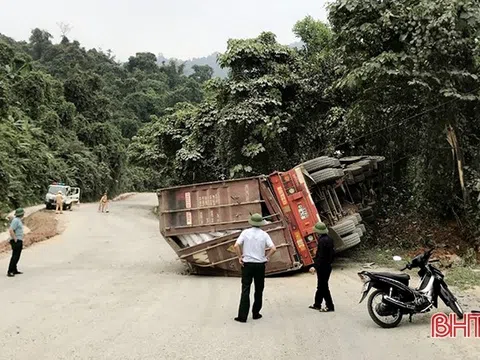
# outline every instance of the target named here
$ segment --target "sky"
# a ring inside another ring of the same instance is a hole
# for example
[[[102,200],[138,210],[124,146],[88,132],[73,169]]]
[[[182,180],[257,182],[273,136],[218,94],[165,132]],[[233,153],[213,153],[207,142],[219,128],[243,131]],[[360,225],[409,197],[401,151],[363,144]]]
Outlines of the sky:
[[[69,40],[78,40],[84,47],[111,50],[118,60],[123,61],[138,52],[150,52],[184,60],[208,55],[216,51],[224,52],[228,38],[249,38],[258,36],[262,31],[271,31],[276,34],[279,42],[289,44],[297,41],[292,31],[294,23],[308,15],[320,20],[326,21],[326,0],[242,0],[238,1],[218,0],[185,0],[179,1],[147,0],[0,0],[0,33],[18,40],[27,40],[32,29],[38,27],[51,33],[56,43],[61,38],[58,23],[64,23],[73,27],[68,36]]]

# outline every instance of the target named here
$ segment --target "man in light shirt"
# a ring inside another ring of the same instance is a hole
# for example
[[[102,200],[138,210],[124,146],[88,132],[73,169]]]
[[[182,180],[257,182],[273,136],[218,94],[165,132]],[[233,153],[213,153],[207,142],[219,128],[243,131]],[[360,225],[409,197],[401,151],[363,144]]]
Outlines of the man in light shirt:
[[[253,319],[259,319],[263,317],[260,313],[262,305],[265,275],[265,267],[271,256],[276,250],[276,248],[267,232],[259,228],[265,225],[265,221],[260,214],[253,214],[249,220],[249,222],[252,227],[242,231],[236,242],[234,247],[237,254],[239,262],[242,266],[242,291],[238,315],[234,320],[242,323],[246,323],[250,307],[250,289],[253,280],[255,287],[254,301],[252,309],[252,315]]]

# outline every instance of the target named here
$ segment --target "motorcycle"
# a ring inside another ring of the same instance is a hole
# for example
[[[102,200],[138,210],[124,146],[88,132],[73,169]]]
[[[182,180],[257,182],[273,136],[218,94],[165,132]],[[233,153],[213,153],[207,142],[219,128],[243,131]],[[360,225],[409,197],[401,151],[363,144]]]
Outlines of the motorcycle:
[[[417,256],[400,271],[409,270],[419,268],[418,274],[421,279],[419,287],[415,289],[409,287],[410,276],[406,274],[399,274],[364,271],[357,273],[364,283],[360,303],[365,299],[371,289],[376,289],[369,297],[367,306],[369,314],[373,321],[382,328],[393,328],[399,325],[404,315],[408,315],[411,323],[413,315],[429,312],[433,307],[438,308],[438,297],[455,312],[458,318],[463,319],[464,313],[456,298],[449,289],[445,282],[443,273],[437,268],[431,264],[439,260],[429,260],[434,249],[430,249]],[[402,257],[394,256],[394,261],[401,261]]]

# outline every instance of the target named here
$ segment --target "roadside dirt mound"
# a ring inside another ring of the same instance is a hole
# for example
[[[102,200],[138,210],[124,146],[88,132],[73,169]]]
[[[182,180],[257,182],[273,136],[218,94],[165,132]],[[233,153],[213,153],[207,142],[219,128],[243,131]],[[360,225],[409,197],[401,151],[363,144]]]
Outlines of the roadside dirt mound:
[[[29,246],[34,243],[46,240],[59,234],[58,227],[58,221],[55,216],[55,212],[40,211],[33,214],[25,219],[25,225],[32,231],[25,236],[24,246]]]
[[[24,219],[24,225],[30,229],[29,233],[25,235],[24,243],[24,247],[28,247],[34,243],[43,241],[55,236],[59,234],[58,225],[58,221],[55,217],[55,213],[46,211],[39,211],[31,215]],[[10,251],[10,245],[7,240],[3,242],[0,242],[0,252]]]
[[[395,217],[391,219],[379,219],[374,233],[374,237],[373,241],[380,245],[387,246],[394,246],[406,249],[418,249],[417,251],[413,251],[411,255],[417,254],[425,248],[433,246],[437,249],[436,253],[438,258],[447,258],[457,254],[461,256],[474,247],[466,240],[466,236],[458,224],[454,221],[449,221],[441,222],[412,215],[408,215]],[[480,261],[480,254],[476,248],[477,261]]]

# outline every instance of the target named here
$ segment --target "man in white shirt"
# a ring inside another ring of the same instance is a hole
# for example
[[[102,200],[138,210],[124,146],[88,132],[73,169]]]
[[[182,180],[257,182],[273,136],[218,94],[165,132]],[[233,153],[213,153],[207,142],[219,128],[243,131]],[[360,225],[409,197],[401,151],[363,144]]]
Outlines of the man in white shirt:
[[[238,315],[235,319],[235,321],[246,323],[250,307],[250,290],[253,279],[255,286],[254,303],[252,309],[253,319],[259,319],[263,316],[259,313],[262,307],[265,273],[265,266],[271,256],[276,250],[276,248],[267,232],[259,228],[265,225],[265,221],[260,214],[253,214],[249,220],[249,222],[252,227],[242,231],[236,242],[234,247],[237,254],[239,262],[242,266],[242,291]]]

